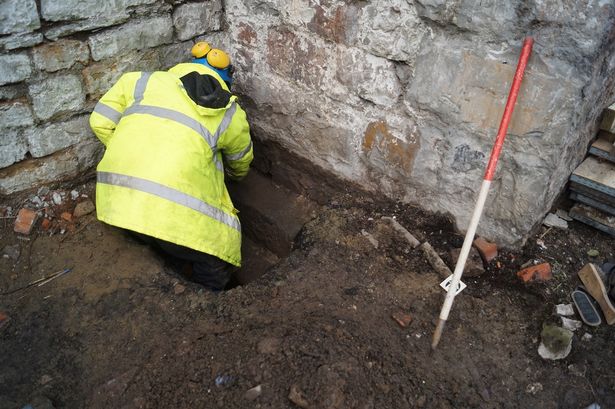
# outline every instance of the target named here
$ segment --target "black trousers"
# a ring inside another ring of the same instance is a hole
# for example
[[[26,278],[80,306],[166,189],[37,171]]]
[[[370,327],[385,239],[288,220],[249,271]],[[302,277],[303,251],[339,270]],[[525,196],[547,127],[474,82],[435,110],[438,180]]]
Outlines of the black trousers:
[[[139,233],[130,231],[132,235],[137,237],[141,241],[151,245],[155,248],[176,259],[192,264],[192,273],[188,275],[190,280],[202,285],[208,289],[214,291],[220,291],[224,289],[229,282],[234,266],[214,256],[183,246],[172,243]]]

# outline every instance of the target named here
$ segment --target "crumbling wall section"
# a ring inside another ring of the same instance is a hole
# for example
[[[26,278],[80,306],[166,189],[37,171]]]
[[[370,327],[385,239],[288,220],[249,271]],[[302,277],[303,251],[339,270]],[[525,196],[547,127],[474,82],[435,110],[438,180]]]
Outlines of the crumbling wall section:
[[[239,66],[237,88],[250,102],[250,116],[256,138],[273,141],[336,174],[392,198],[418,204],[428,209],[452,213],[460,229],[466,229],[505,103],[524,36],[533,35],[536,41],[479,233],[504,245],[520,245],[549,209],[576,165],[580,162],[595,131],[601,111],[613,96],[613,32],[615,13],[612,1],[586,0],[514,0],[509,2],[476,0],[383,0],[363,1],[257,0],[226,0],[226,8],[235,62]]]
[[[154,0],[4,0],[0,5],[0,197],[44,184],[75,178],[91,170],[100,156],[102,147],[90,131],[88,117],[96,102],[122,74],[128,71],[165,69],[177,63],[189,61],[191,44],[205,36],[220,47],[227,47],[222,0],[191,2]]]

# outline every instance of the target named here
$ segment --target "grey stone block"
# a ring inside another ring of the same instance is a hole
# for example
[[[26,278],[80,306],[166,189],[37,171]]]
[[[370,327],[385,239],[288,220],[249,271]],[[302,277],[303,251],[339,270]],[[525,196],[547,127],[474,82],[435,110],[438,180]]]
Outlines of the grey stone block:
[[[85,42],[74,40],[59,40],[59,41],[37,47],[32,51],[32,56],[36,69],[52,72],[72,67],[77,62],[86,63],[89,59],[89,50]]]
[[[175,27],[178,39],[182,41],[201,35],[207,32],[220,30],[221,26],[221,21],[223,16],[221,0],[184,4],[177,7],[173,13],[173,23]]]
[[[167,44],[171,42],[173,38],[173,29],[170,15],[163,17],[155,17],[150,19],[132,22],[126,24],[117,28],[104,31],[89,38],[89,44],[93,59],[97,61],[120,53],[126,53],[133,50],[143,50],[163,44]]]
[[[0,195],[7,195],[34,188],[49,183],[71,180],[92,170],[94,166],[100,159],[102,152],[102,145],[97,141],[86,140],[72,147],[40,159],[29,161],[24,161],[15,165],[16,169],[0,171]]]
[[[81,110],[85,101],[85,96],[80,79],[76,76],[71,74],[65,74],[50,77],[40,82],[34,83],[29,86],[29,92],[32,99],[34,112],[37,118],[41,120],[47,120],[58,114]]]
[[[40,23],[37,8],[35,0],[3,0],[0,4],[0,35],[22,32],[30,32],[40,28]]]
[[[90,18],[96,16],[126,16],[126,12],[125,7],[121,7],[117,1],[81,0],[65,0],[61,1],[55,0],[41,0],[41,14],[43,18],[48,21],[66,21]]]
[[[12,100],[14,99],[23,98],[27,96],[27,89],[24,82],[19,84],[14,84],[10,85],[0,86],[0,101]]]
[[[45,156],[78,143],[89,138],[94,138],[93,134],[89,126],[89,115],[82,115],[64,122],[56,123],[42,127],[33,128],[26,132],[26,137],[30,153],[34,158]]]
[[[153,71],[159,69],[160,65],[159,58],[159,54],[157,49],[151,49],[144,52],[132,53],[118,57],[106,59],[98,63],[90,65],[82,71],[86,92],[91,99],[99,99],[105,92],[109,90],[120,77],[124,73],[132,71]]]
[[[0,169],[11,165],[23,159],[28,149],[23,129],[3,129],[0,133]]]
[[[8,128],[21,127],[32,125],[34,122],[30,106],[22,102],[9,102],[11,103],[0,104],[0,129]]]
[[[24,53],[20,54],[16,54],[0,55],[0,85],[14,83],[22,81],[30,77],[31,73],[31,61],[27,54]]]
[[[39,44],[43,41],[43,35],[40,33],[19,33],[8,36],[0,38],[0,48],[8,51],[21,48],[30,47]]]
[[[126,14],[119,14],[110,16],[102,15],[98,15],[94,17],[53,27],[45,31],[45,37],[51,40],[56,40],[61,37],[84,31],[107,27],[127,21],[130,16]]]

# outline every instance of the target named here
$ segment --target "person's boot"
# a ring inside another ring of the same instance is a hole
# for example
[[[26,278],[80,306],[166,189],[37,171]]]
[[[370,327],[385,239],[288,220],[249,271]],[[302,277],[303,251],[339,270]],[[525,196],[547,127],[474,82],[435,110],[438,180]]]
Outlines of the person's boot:
[[[615,323],[615,302],[609,297],[609,293],[613,291],[611,284],[611,276],[615,275],[614,273],[605,274],[600,268],[596,268],[592,263],[588,263],[579,271],[578,276],[585,286],[587,291],[599,304],[603,312],[607,324],[611,325]]]

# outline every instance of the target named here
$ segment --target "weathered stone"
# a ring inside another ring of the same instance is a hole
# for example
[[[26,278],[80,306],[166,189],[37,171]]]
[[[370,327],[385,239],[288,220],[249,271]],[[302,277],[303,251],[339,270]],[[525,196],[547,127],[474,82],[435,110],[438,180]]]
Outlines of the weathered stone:
[[[18,33],[5,37],[0,38],[0,47],[8,51],[20,48],[29,47],[39,44],[43,41],[43,35],[40,33]]]
[[[0,85],[19,82],[29,78],[31,74],[31,62],[27,54],[10,54],[6,55],[0,55]]]
[[[67,121],[44,126],[31,129],[27,134],[27,139],[30,152],[34,158],[45,156],[80,142],[89,138],[94,138],[88,122],[89,115],[83,115]]]
[[[20,32],[30,32],[39,28],[40,27],[40,23],[35,0],[3,0],[0,4],[0,35],[8,34]]]
[[[34,49],[32,53],[33,60],[36,68],[40,70],[44,70],[48,72],[52,72],[72,67],[77,62],[86,63],[89,58],[89,49],[85,43],[77,40],[59,40],[59,41],[41,46]]]
[[[204,2],[183,4],[177,7],[173,13],[173,21],[178,39],[182,41],[201,35],[207,32],[220,30],[223,13],[222,12],[222,4],[221,0],[215,0]]]
[[[34,114],[41,120],[47,120],[58,114],[76,111],[82,108],[85,101],[85,97],[79,77],[71,74],[64,74],[50,77],[43,81],[31,84],[29,88],[33,103]]]
[[[3,127],[20,127],[32,125],[34,122],[29,105],[19,102],[8,103],[0,104],[0,130],[4,130]]]
[[[186,42],[176,43],[169,45],[162,46],[158,48],[159,54],[160,64],[161,68],[166,70],[175,65],[180,63],[184,63],[189,61],[193,58],[190,52],[193,45],[193,41],[184,41]]]
[[[43,158],[23,161],[8,168],[0,170],[0,194],[7,195],[22,191],[53,182],[67,181],[79,176],[90,170],[99,159],[102,152],[102,146],[99,142],[89,141],[84,141],[72,147]]]
[[[130,17],[126,14],[121,14],[117,15],[113,15],[109,16],[105,15],[97,15],[87,19],[75,21],[77,22],[53,26],[44,33],[45,37],[51,40],[56,40],[59,38],[83,31],[87,31],[107,27],[125,22]]]
[[[97,61],[109,57],[113,56],[121,52],[124,53],[134,50],[141,50],[172,42],[173,35],[173,28],[170,16],[156,17],[146,20],[128,23],[120,27],[108,30],[94,35],[89,38],[89,44],[93,59]]]
[[[25,98],[27,95],[27,89],[24,83],[19,84],[15,84],[3,86],[0,87],[0,101],[12,100],[14,99]]]
[[[28,149],[23,130],[13,129],[8,129],[0,130],[0,169],[11,165],[16,162],[22,160],[25,156]]]
[[[396,102],[401,92],[402,87],[396,75],[395,66],[391,61],[362,52],[356,51],[351,51],[347,52],[340,52],[337,64],[338,69],[336,75],[337,79],[363,99],[370,101],[379,105],[390,106]],[[355,68],[349,70],[348,67]]]
[[[119,57],[107,59],[99,63],[90,65],[82,71],[86,92],[91,99],[98,99],[113,86],[116,81],[120,78],[122,74],[132,71],[154,71],[160,66],[158,50],[149,50],[144,52],[134,53]]]

